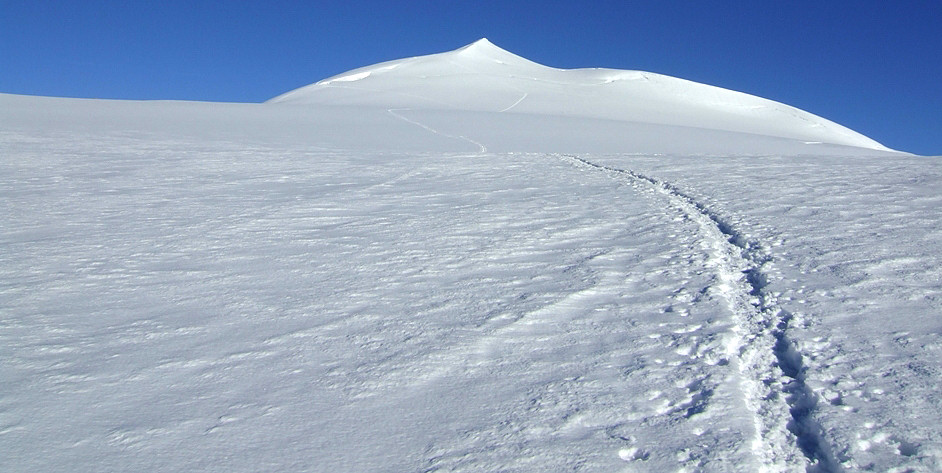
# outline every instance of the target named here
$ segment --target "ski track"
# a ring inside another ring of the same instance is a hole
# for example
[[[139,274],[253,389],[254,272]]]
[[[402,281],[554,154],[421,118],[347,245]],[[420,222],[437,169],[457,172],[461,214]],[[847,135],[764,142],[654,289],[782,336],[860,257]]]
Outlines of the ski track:
[[[763,269],[773,261],[766,247],[749,239],[704,204],[671,184],[637,172],[598,164],[573,155],[562,156],[580,167],[602,171],[635,187],[647,188],[658,192],[700,227],[701,235],[711,247],[709,264],[716,271],[717,281],[716,289],[726,301],[735,321],[735,340],[728,345],[729,354],[737,359],[745,403],[752,414],[756,431],[751,449],[766,471],[800,471],[803,465],[805,472],[826,473],[842,471],[814,416],[818,399],[805,382],[805,368],[802,356],[788,335],[788,327],[792,315],[777,305],[776,297],[764,290],[768,283]]]
[[[417,121],[412,120],[396,112],[411,110],[407,108],[400,108],[398,109],[387,109],[387,112],[397,118],[406,122],[420,127],[432,133],[449,138],[461,140],[465,141],[479,147],[478,154],[484,154],[488,152],[487,147],[481,143],[463,136],[452,135],[443,133]]]
[[[522,96],[515,102],[509,106],[499,111],[498,113],[501,113],[506,112],[512,109],[521,103],[527,98],[529,94],[525,92],[524,92]]]

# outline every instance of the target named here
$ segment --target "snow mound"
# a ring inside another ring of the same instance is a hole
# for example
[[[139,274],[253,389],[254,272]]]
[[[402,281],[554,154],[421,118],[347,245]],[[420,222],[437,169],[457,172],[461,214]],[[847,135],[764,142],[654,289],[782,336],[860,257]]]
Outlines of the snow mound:
[[[356,69],[286,93],[270,100],[274,103],[369,106],[415,110],[453,110],[588,118],[633,123],[675,126],[760,135],[809,142],[850,146],[879,150],[889,150],[878,142],[834,122],[785,104],[739,92],[649,72],[598,68],[588,69],[557,69],[541,65],[500,48],[485,38],[453,51],[396,60]]]

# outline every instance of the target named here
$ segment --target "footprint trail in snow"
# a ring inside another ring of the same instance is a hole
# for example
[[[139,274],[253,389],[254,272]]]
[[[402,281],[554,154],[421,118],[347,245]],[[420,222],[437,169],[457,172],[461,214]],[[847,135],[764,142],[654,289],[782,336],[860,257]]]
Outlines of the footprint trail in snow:
[[[788,337],[787,330],[791,315],[776,304],[776,298],[763,290],[768,281],[762,269],[773,260],[765,247],[746,238],[722,218],[704,205],[671,184],[639,173],[598,164],[577,156],[563,156],[581,167],[602,171],[635,187],[654,191],[665,197],[672,207],[699,225],[699,235],[710,254],[707,264],[716,274],[715,285],[711,288],[725,300],[735,322],[733,329],[735,335],[727,344],[728,353],[737,361],[745,404],[753,414],[756,432],[751,446],[754,454],[763,466],[773,471],[788,470],[800,463],[798,451],[807,459],[808,470],[827,472],[841,470],[822,434],[822,430],[813,417],[816,401],[815,395],[805,383],[802,357]]]

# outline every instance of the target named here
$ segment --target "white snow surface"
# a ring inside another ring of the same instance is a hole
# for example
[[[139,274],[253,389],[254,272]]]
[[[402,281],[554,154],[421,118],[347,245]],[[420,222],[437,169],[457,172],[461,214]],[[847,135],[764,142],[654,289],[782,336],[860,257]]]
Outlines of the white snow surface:
[[[485,38],[455,51],[392,61],[354,70],[284,94],[271,100],[276,103],[318,104],[367,104],[414,110],[459,110],[588,118],[626,123],[640,123],[679,126],[781,137],[813,143],[837,144],[883,150],[888,149],[873,140],[828,120],[780,103],[742,93],[648,72],[605,69],[587,69],[565,70],[543,66],[499,48]]]
[[[942,160],[893,152],[841,126],[772,101],[647,73],[597,70],[563,71],[538,66],[482,40],[457,51],[357,69],[262,104],[83,100],[0,95],[0,471],[350,471],[510,471],[739,472],[941,471],[942,461]]]

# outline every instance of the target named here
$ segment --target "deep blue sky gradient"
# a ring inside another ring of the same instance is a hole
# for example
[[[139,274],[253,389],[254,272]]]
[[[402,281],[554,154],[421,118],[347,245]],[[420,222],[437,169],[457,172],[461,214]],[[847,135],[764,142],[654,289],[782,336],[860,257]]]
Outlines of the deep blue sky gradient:
[[[257,102],[347,70],[383,61],[450,50],[485,36],[504,49],[546,65],[565,68],[594,67],[646,70],[728,88],[780,101],[836,121],[894,148],[919,154],[942,155],[942,0],[690,1],[612,1],[542,2],[522,0],[432,1],[201,1],[7,0],[0,2],[0,92],[71,97]]]

